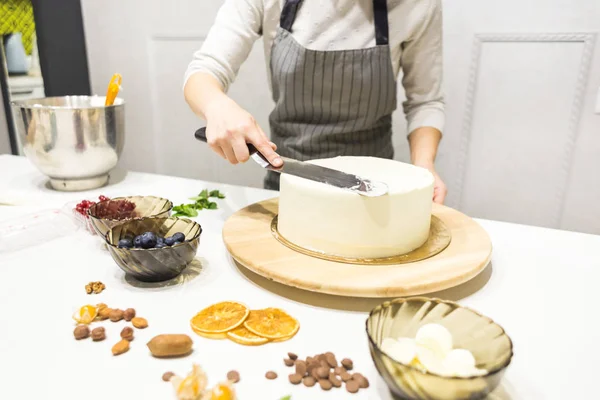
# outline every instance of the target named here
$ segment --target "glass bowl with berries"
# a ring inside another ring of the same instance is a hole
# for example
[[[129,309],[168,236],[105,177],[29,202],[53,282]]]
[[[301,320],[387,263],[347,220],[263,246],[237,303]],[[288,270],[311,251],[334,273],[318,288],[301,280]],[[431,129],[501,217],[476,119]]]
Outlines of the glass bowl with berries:
[[[76,211],[83,209],[88,220],[94,232],[104,238],[108,231],[113,227],[125,221],[147,217],[169,217],[174,204],[169,200],[164,198],[152,196],[137,196],[119,197],[110,199],[104,196],[100,196],[99,201],[95,202],[79,203],[76,207]],[[84,207],[77,208],[80,204]]]
[[[111,228],[105,236],[107,247],[112,257],[119,267],[127,274],[140,281],[149,282],[156,282],[165,281],[177,277],[189,264],[194,259],[198,249],[202,230],[199,224],[187,218],[169,217],[149,217],[126,221]]]

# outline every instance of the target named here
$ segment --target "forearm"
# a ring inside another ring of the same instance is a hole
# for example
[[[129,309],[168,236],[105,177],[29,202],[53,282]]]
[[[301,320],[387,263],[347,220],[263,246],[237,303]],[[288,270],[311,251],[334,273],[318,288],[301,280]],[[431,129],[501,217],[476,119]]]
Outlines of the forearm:
[[[208,73],[199,72],[192,75],[187,81],[184,88],[184,95],[186,101],[194,113],[205,120],[211,104],[215,104],[220,100],[227,97],[222,86],[217,79]]]
[[[438,148],[442,135],[438,129],[431,127],[420,127],[411,132],[408,138],[410,148],[411,162],[416,165],[428,168],[433,168],[437,153]]]

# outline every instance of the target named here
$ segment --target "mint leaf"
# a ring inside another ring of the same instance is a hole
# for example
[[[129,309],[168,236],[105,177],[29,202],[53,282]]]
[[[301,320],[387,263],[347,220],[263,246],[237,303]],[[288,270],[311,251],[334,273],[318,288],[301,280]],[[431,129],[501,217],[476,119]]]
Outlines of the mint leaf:
[[[216,209],[218,208],[216,203],[214,202],[209,202],[208,207],[208,209]]]
[[[207,189],[204,189],[199,195],[200,199],[201,198],[207,199],[209,197],[209,193]]]
[[[225,195],[219,192],[221,191],[218,190],[213,190],[209,192],[209,197],[215,197],[220,199],[224,199],[225,197]]]
[[[288,395],[283,397],[279,400],[289,400],[291,399],[291,395]]]

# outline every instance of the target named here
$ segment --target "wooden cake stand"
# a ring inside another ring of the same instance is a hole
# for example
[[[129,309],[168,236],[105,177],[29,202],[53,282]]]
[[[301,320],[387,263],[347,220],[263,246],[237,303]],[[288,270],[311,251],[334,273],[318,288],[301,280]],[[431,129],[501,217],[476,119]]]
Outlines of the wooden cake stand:
[[[472,279],[486,267],[491,257],[492,247],[490,239],[485,230],[471,218],[451,208],[434,204],[433,215],[439,218],[451,234],[450,244],[441,252],[429,258],[414,262],[394,264],[385,263],[364,265],[353,263],[338,262],[316,257],[294,250],[277,239],[270,228],[278,210],[278,197],[251,205],[238,211],[227,220],[223,229],[223,239],[228,250],[235,260],[244,267],[264,277],[286,285],[311,291],[337,295],[359,297],[389,297],[417,295],[451,288]]]

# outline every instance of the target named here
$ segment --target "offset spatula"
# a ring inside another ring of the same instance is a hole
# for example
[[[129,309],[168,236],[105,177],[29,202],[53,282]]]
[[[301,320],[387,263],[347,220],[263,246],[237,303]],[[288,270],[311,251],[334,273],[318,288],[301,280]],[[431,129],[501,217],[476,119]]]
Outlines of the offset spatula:
[[[283,166],[279,167],[272,166],[269,162],[252,144],[248,144],[248,149],[252,159],[265,169],[280,173],[284,173],[296,176],[354,192],[361,195],[371,197],[377,197],[387,194],[388,188],[385,183],[364,179],[358,176],[332,169],[284,157],[281,157],[283,161]],[[206,133],[206,128],[201,128],[195,132],[195,138],[201,141],[207,142]]]

